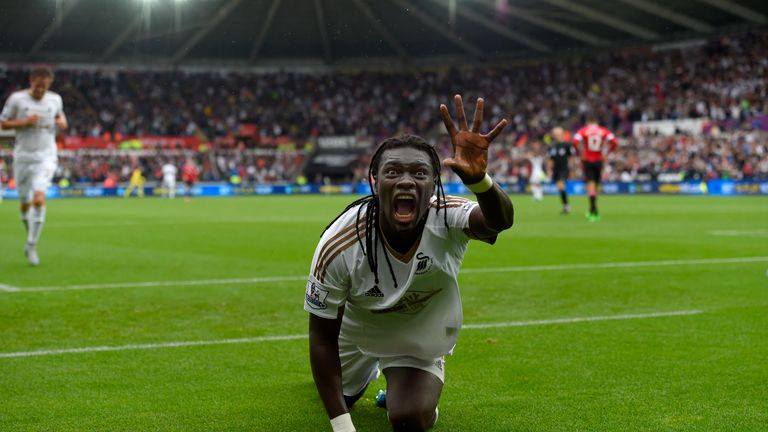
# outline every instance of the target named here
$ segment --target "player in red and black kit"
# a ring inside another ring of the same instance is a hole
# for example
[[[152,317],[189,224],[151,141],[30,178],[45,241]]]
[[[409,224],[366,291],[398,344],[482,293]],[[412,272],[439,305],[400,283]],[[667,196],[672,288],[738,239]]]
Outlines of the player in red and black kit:
[[[185,183],[186,187],[185,191],[186,195],[185,200],[187,201],[191,200],[192,195],[193,187],[198,178],[199,172],[195,164],[191,159],[187,159],[182,169],[182,178]]]
[[[597,200],[598,188],[601,178],[603,164],[604,154],[614,151],[617,145],[617,140],[614,134],[607,129],[599,125],[596,118],[590,117],[587,122],[587,125],[578,130],[573,139],[573,144],[582,160],[585,179],[590,202],[590,209],[586,216],[590,222],[595,222],[600,220],[596,204]],[[609,146],[607,152],[605,152],[606,144]]]

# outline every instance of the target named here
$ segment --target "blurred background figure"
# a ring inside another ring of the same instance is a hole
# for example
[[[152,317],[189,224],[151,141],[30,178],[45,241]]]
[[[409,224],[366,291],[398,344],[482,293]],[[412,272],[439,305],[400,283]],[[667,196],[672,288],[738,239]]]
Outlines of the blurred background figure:
[[[562,205],[562,214],[569,214],[570,208],[566,187],[566,183],[570,175],[570,161],[572,157],[576,155],[575,148],[565,138],[563,128],[558,126],[552,129],[550,147],[548,153],[549,156],[548,165],[549,178],[555,183],[559,193]]]
[[[170,162],[170,160],[163,164],[161,169],[162,173],[162,195],[163,197],[172,199],[175,198],[176,190],[176,179],[178,171],[175,165]]]
[[[199,171],[197,167],[192,158],[187,158],[185,163],[182,169],[182,177],[185,184],[185,201],[190,201],[193,195],[193,190],[194,186],[198,179]]]
[[[144,184],[145,180],[140,166],[137,166],[132,169],[129,185],[125,190],[124,195],[125,199],[126,198],[130,197],[134,191],[139,198],[144,198]]]
[[[603,161],[607,153],[613,152],[617,147],[617,140],[614,134],[606,128],[599,125],[596,117],[590,116],[587,121],[587,125],[578,130],[574,136],[573,143],[581,157],[587,192],[589,199],[590,207],[586,217],[591,222],[596,222],[600,220],[600,216],[598,212],[597,201],[598,190],[602,177],[603,165]]]
[[[533,198],[536,201],[542,201],[544,196],[543,184],[547,179],[544,168],[545,157],[541,150],[541,143],[535,142],[532,146],[530,151],[527,157],[531,167],[529,181]]]

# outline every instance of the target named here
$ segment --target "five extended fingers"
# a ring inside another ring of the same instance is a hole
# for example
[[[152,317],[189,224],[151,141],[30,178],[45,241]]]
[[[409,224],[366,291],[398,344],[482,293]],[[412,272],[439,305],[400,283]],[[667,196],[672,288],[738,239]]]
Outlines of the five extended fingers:
[[[458,132],[468,130],[468,126],[461,96],[457,94],[453,97],[456,110],[459,129],[457,129],[451,117],[448,109],[445,104],[440,104],[440,110],[443,121],[448,132],[451,137],[455,136]],[[484,114],[484,99],[478,98],[476,105],[471,132],[479,134],[482,123]],[[481,136],[489,142],[494,140],[508,124],[507,119],[502,119],[489,133]]]

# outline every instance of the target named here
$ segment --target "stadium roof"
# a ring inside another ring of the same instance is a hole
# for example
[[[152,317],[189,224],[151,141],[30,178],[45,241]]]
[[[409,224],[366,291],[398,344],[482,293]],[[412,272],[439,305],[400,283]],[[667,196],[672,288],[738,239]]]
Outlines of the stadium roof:
[[[277,66],[294,64],[335,65],[385,62],[393,64],[413,63],[450,58],[477,60],[536,57],[561,52],[637,43],[652,43],[694,38],[736,29],[765,28],[768,24],[768,2],[763,0],[354,0],[3,0],[0,4],[0,58],[7,62],[66,62],[185,65]]]

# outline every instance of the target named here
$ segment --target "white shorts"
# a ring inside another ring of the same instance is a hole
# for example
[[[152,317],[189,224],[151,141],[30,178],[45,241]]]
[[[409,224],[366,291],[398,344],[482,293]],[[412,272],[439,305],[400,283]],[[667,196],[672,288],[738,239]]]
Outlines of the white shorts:
[[[163,178],[163,187],[167,189],[175,189],[176,182],[176,178]]]
[[[54,161],[32,162],[19,162],[15,161],[13,165],[14,177],[20,201],[26,203],[32,201],[34,192],[45,192],[51,184],[53,176],[58,164]]]
[[[530,177],[529,181],[530,183],[534,183],[536,184],[544,182],[546,180],[546,176],[544,172],[542,171],[533,171],[533,172]]]
[[[383,370],[390,367],[407,367],[419,369],[429,372],[444,382],[444,357],[430,360],[426,360],[408,356],[377,358],[368,356],[362,353],[356,345],[339,336],[339,355],[341,363],[343,395],[348,396],[354,396],[362,392],[365,387],[379,377],[379,369]]]

